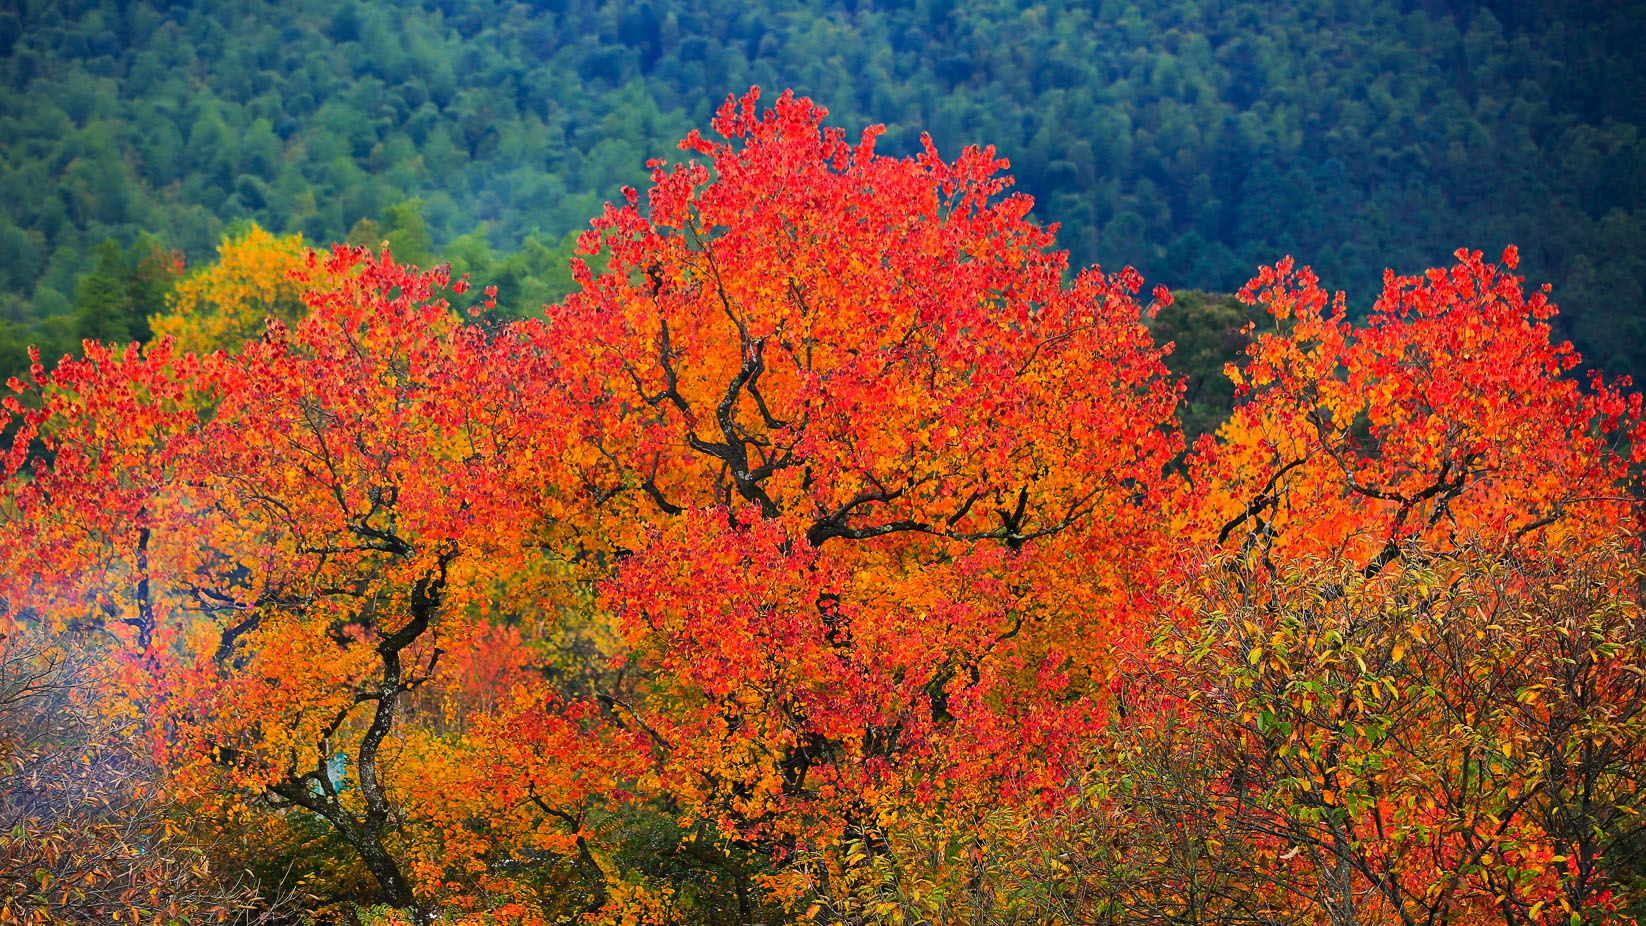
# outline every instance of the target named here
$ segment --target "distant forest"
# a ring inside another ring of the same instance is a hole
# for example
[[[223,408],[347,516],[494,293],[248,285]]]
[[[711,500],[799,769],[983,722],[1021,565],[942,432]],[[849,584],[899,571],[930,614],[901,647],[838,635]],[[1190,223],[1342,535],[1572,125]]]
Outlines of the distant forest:
[[[688,3],[290,0],[137,1],[5,0],[0,10],[0,365],[18,369],[31,341],[52,354],[74,349],[82,336],[141,340],[178,270],[207,264],[224,235],[250,222],[315,243],[389,240],[407,261],[446,261],[500,287],[501,305],[523,315],[569,290],[569,237],[626,184],[641,185],[647,158],[664,157],[731,92],[790,87],[830,108],[835,125],[887,124],[882,151],[911,151],[926,128],[946,155],[969,143],[994,144],[1078,264],[1131,265],[1170,287],[1231,292],[1260,264],[1293,253],[1363,310],[1386,266],[1403,273],[1447,263],[1452,250],[1519,244],[1528,278],[1553,283],[1564,329],[1589,362],[1616,373],[1646,372],[1646,143],[1639,126],[1646,105],[1641,4],[1606,0],[1450,2],[1412,0],[1100,2],[793,2],[726,0]]]

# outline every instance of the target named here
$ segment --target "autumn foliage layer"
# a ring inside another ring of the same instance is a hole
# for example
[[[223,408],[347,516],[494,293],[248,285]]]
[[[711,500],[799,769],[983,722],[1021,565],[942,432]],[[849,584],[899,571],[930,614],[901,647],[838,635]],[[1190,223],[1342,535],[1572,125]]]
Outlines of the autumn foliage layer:
[[[766,110],[752,91],[683,142],[684,163],[653,163],[652,188],[605,210],[579,244],[607,265],[539,319],[503,322],[458,279],[352,246],[319,255],[257,231],[224,245],[220,264],[186,281],[147,345],[98,345],[12,386],[0,590],[6,646],[0,774],[34,776],[1,798],[0,866],[22,886],[0,894],[0,923],[128,916],[135,922],[616,923],[1633,923],[1646,896],[1646,655],[1633,472],[1642,455],[1641,398],[1612,383],[1574,381],[1578,357],[1550,339],[1548,296],[1475,251],[1417,278],[1394,277],[1362,320],[1289,258],[1262,269],[1240,298],[1269,321],[1247,327],[1235,409],[1219,430],[1187,447],[1177,420],[1182,388],[1150,324],[1173,300],[1131,271],[1071,270],[990,148],[892,158],[823,124],[824,110],[786,94]],[[44,724],[33,710],[49,692],[72,723]]]

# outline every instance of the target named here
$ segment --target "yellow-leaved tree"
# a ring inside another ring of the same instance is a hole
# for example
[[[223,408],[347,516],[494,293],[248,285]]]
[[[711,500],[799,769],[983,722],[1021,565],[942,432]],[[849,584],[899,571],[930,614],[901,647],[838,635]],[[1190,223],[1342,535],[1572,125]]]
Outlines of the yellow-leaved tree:
[[[290,323],[306,313],[301,294],[314,283],[299,283],[290,274],[301,267],[306,249],[300,233],[278,238],[254,223],[243,234],[226,236],[218,248],[218,261],[179,282],[169,302],[168,311],[150,320],[154,336],[172,336],[180,350],[205,352],[236,349],[262,334],[267,319],[274,318]]]

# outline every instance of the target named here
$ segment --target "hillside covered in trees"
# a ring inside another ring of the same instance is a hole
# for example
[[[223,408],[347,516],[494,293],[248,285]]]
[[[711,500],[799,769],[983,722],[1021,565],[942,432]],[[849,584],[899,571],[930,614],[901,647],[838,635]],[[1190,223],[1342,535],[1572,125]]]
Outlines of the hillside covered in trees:
[[[0,317],[9,325],[0,348],[16,370],[25,342],[44,340],[55,355],[85,336],[139,335],[154,305],[101,305],[78,288],[88,272],[136,273],[99,246],[110,237],[126,248],[177,250],[191,267],[209,260],[225,231],[246,220],[317,243],[388,238],[414,262],[431,253],[497,280],[504,309],[528,315],[570,289],[567,236],[691,127],[704,125],[717,101],[752,86],[792,87],[826,101],[842,125],[886,124],[884,150],[911,153],[926,130],[943,152],[986,140],[1012,161],[1019,187],[1035,196],[1037,220],[1058,223],[1075,265],[1136,266],[1148,279],[1179,287],[1232,293],[1258,264],[1289,253],[1317,268],[1327,285],[1369,293],[1387,266],[1406,273],[1444,261],[1453,249],[1523,242],[1527,272],[1555,284],[1563,326],[1589,361],[1619,373],[1646,370],[1646,207],[1639,122],[1646,103],[1639,4],[1578,0],[1155,3],[753,2],[696,3],[295,0],[291,3],[21,0],[0,12]]]

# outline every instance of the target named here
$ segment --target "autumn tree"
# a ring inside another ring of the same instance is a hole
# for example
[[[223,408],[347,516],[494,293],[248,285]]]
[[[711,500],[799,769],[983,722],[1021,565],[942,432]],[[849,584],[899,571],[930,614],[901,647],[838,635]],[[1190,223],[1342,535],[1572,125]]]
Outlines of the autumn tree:
[[[1216,436],[1203,438],[1189,459],[1184,554],[1159,590],[1156,647],[1139,650],[1124,682],[1135,704],[1118,750],[1141,763],[1110,778],[1153,788],[1119,800],[1141,841],[1111,869],[1132,892],[1131,909],[1166,922],[1206,915],[1308,922],[1598,922],[1626,915],[1639,839],[1630,821],[1641,797],[1635,775],[1642,655],[1632,644],[1638,604],[1638,525],[1632,466],[1640,461],[1641,397],[1594,377],[1586,390],[1568,374],[1580,363],[1570,345],[1552,340],[1547,290],[1526,293],[1512,246],[1498,265],[1461,250],[1455,266],[1408,278],[1389,274],[1370,315],[1360,323],[1290,260],[1262,269],[1241,295],[1274,319],[1229,369],[1243,400]],[[1160,831],[1185,837],[1151,842]]]
[[[1570,344],[1552,341],[1549,322],[1556,310],[1545,289],[1526,294],[1512,246],[1498,265],[1485,262],[1480,252],[1458,251],[1458,264],[1417,277],[1386,276],[1384,290],[1363,323],[1350,319],[1343,294],[1327,295],[1309,269],[1287,260],[1266,268],[1241,291],[1245,302],[1266,306],[1276,330],[1256,336],[1247,364],[1228,366],[1241,391],[1241,402],[1215,439],[1203,438],[1192,465],[1193,496],[1200,501],[1194,532],[1202,542],[1259,550],[1273,560],[1309,554],[1348,558],[1370,576],[1399,560],[1410,542],[1445,548],[1461,542],[1480,542],[1495,550],[1575,538],[1602,539],[1633,528],[1633,500],[1627,489],[1628,465],[1641,459],[1641,397],[1595,378],[1587,391],[1570,374],[1580,363]]]
[[[544,461],[554,430],[509,371],[514,341],[465,326],[437,295],[448,280],[342,248],[324,261],[308,258],[309,273],[328,282],[309,297],[310,314],[292,329],[270,320],[262,337],[232,354],[179,355],[165,339],[140,350],[88,345],[85,357],[33,371],[44,396],[39,410],[7,403],[24,421],[8,462],[7,556],[19,565],[6,587],[10,609],[105,627],[121,637],[127,659],[118,691],[142,705],[175,788],[211,793],[203,810],[286,807],[320,817],[350,845],[393,905],[422,910],[401,845],[403,787],[417,786],[390,769],[404,757],[394,734],[409,693],[425,685],[452,686],[439,670],[443,653],[460,651],[481,631],[486,599],[505,575],[522,608],[534,601],[520,552],[530,547]],[[28,455],[37,435],[51,457]]]
[[[945,162],[931,145],[907,159],[876,154],[877,126],[850,142],[811,102],[785,95],[763,112],[754,93],[725,103],[713,124],[724,142],[692,134],[682,145],[692,160],[655,169],[644,212],[637,191],[596,221],[583,246],[608,252],[611,267],[551,311],[542,336],[564,405],[567,454],[583,504],[567,513],[581,551],[614,563],[602,599],[622,629],[626,688],[601,694],[616,720],[648,737],[661,787],[722,851],[751,844],[779,863],[798,846],[850,836],[870,839],[915,807],[1028,794],[1060,779],[1080,732],[1100,714],[1109,652],[1123,634],[1130,578],[1122,550],[1152,528],[1143,515],[1180,440],[1171,422],[1178,393],[1144,324],[1136,273],[1084,270],[1065,283],[1066,259],[1048,230],[1026,221],[1030,200],[1008,193],[1003,159],[974,147]]]
[[[216,262],[178,281],[164,309],[148,320],[155,336],[170,338],[179,350],[207,351],[237,348],[260,337],[269,318],[292,324],[306,312],[302,294],[315,285],[293,275],[304,269],[303,261],[306,251],[300,234],[277,238],[254,223],[241,234],[226,237],[220,245]]]

